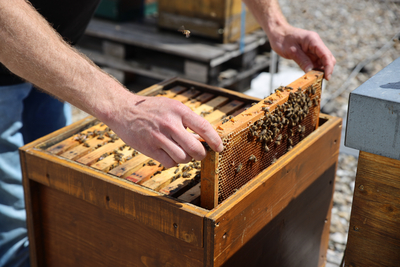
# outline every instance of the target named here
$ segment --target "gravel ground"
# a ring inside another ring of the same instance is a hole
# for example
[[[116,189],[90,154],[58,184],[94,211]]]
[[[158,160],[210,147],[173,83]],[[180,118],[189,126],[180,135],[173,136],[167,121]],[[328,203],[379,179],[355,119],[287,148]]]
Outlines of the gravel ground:
[[[322,98],[323,112],[339,117],[346,118],[348,94],[400,56],[400,43],[398,39],[393,37],[400,32],[400,0],[373,0],[369,1],[341,0],[334,1],[328,0],[315,1],[311,0],[295,1],[279,0],[283,13],[292,25],[317,32],[336,58],[337,62],[330,82],[326,82]],[[340,265],[346,245],[348,228],[357,164],[357,158],[351,155],[340,153],[339,158],[331,222],[327,267],[335,267]],[[74,121],[87,115],[73,107],[73,117]],[[280,64],[297,67],[292,61],[281,59]],[[360,71],[354,71],[357,66]]]
[[[330,82],[327,82],[322,97],[323,111],[332,115],[346,118],[348,94],[400,56],[400,43],[397,36],[400,31],[400,2],[395,0],[368,1],[342,0],[333,1],[327,0],[317,1],[307,0],[299,1],[279,0],[283,13],[292,25],[317,32],[336,58],[337,62]],[[357,157],[340,153],[339,157],[330,232],[327,267],[335,267],[340,265],[346,245],[348,229],[357,163]],[[281,60],[281,64],[294,66],[293,62],[286,60]],[[361,71],[351,74],[358,64]]]

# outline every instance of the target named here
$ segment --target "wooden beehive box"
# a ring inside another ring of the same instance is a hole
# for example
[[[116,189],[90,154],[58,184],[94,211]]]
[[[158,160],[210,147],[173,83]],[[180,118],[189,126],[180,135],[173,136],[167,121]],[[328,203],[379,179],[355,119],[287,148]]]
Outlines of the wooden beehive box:
[[[203,36],[222,41],[224,43],[233,42],[239,39],[241,35],[241,28],[244,26],[246,34],[260,27],[251,13],[247,10],[243,13],[241,0],[221,0],[215,1],[175,0],[171,1],[165,0],[158,0],[158,25],[163,28],[176,30],[183,26],[195,35]]]
[[[148,164],[136,166],[133,161],[145,163],[151,160],[139,155],[113,167],[115,156],[104,156],[104,150],[121,147],[122,141],[108,134],[102,137],[114,140],[91,152],[85,143],[94,148],[105,139],[82,140],[81,131],[93,131],[93,127],[105,127],[94,118],[89,117],[35,141],[21,148],[21,154],[32,266],[245,266],[324,266],[329,237],[330,214],[341,132],[341,119],[320,114],[318,129],[302,140],[289,152],[280,157],[275,164],[268,167],[213,209],[206,209],[198,206],[199,189],[193,174],[191,178],[195,183],[186,183],[175,175],[175,167],[164,185],[159,176],[149,177],[150,168],[153,174],[160,165]],[[180,79],[173,79],[141,91],[142,95],[161,95],[181,100],[214,123],[218,123],[225,114],[237,113],[252,103],[256,103],[260,100],[242,94]],[[323,75],[319,72],[310,72],[306,76],[321,82]],[[302,82],[303,77],[290,85],[295,86]],[[119,158],[126,157],[124,147]],[[195,186],[188,189],[187,184]]]

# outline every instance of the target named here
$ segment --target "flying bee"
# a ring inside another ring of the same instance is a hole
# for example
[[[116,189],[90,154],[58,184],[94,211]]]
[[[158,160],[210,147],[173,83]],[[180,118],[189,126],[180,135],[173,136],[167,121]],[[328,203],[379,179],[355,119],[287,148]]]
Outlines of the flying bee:
[[[183,33],[186,37],[187,38],[191,37],[190,36],[191,31],[190,33],[190,31],[185,29],[183,25],[178,29],[178,31]]]
[[[239,163],[238,167],[236,169],[236,173],[238,173],[242,170],[243,164],[241,163]]]

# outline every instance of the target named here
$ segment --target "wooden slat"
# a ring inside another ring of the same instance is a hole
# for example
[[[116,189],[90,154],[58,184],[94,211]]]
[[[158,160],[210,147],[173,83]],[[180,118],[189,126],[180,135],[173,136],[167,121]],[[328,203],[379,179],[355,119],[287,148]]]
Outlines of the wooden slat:
[[[164,171],[160,174],[156,175],[151,179],[147,181],[142,184],[144,186],[154,190],[157,191],[166,186],[170,183],[175,175],[181,174],[182,165],[178,166],[180,167],[173,167],[168,169]],[[179,168],[179,169],[176,173],[177,168]]]
[[[113,143],[109,143],[103,146],[84,156],[76,160],[79,162],[83,164],[88,165],[92,164],[97,160],[105,153],[107,153],[112,151],[115,149],[117,149],[125,144],[122,140],[123,139],[118,139]]]
[[[187,202],[192,204],[198,202],[196,201],[200,201],[201,188],[201,184],[200,182],[187,191],[177,198],[179,199],[179,200]]]
[[[209,114],[205,116],[205,119],[211,123],[209,124],[214,124],[221,120],[223,117],[231,113],[237,109],[238,109],[244,104],[242,101],[234,100],[225,105],[221,107]]]
[[[174,98],[176,95],[181,93],[187,89],[186,87],[180,86],[175,86],[175,87],[169,90],[162,91],[162,93],[160,93],[156,96],[158,97],[161,97]]]
[[[184,178],[182,177],[177,179],[168,185],[159,190],[159,192],[170,196],[175,194],[179,194],[179,192],[189,185],[194,181],[196,174],[199,170],[195,169],[193,169],[187,173],[191,176],[190,177]]]
[[[194,99],[185,103],[185,105],[189,107],[189,108],[193,110],[195,109],[204,103],[210,100],[215,97],[215,95],[210,93],[204,93]]]
[[[74,147],[78,146],[81,143],[75,139],[80,135],[84,135],[91,131],[92,132],[95,130],[101,131],[105,130],[107,126],[101,123],[99,123],[85,130],[78,134],[73,135],[73,136],[58,143],[46,149],[48,152],[57,155],[59,155],[64,152]]]
[[[209,164],[202,164],[201,169],[201,206],[207,209],[211,209],[215,208],[218,204],[218,174],[216,171],[218,168],[218,159],[219,153],[215,152],[216,153],[208,153],[202,163],[206,161]]]
[[[111,169],[109,168],[113,168],[119,165],[119,162],[115,159],[115,155],[113,154],[111,154],[103,159],[91,165],[90,166],[96,169],[98,169],[107,172]],[[132,156],[134,150],[128,146],[124,148],[122,149],[124,150],[118,150],[117,152],[121,154],[121,163],[123,160],[124,162],[126,158]]]
[[[148,157],[143,154],[140,154],[134,157],[134,158],[127,161],[115,168],[108,172],[108,173],[119,177],[124,178],[128,176],[142,167],[144,163],[148,163],[146,162],[152,159]]]
[[[195,113],[199,115],[203,114],[201,113],[211,112],[218,107],[223,105],[229,101],[229,98],[227,97],[219,96],[203,104],[194,110]]]
[[[191,89],[181,94],[176,95],[173,99],[181,102],[184,103],[193,98],[198,97],[196,96],[200,95],[201,91],[193,89]]]
[[[89,145],[87,146],[86,147],[83,143],[61,154],[60,156],[71,160],[75,160],[81,157],[86,155],[91,152],[95,150],[99,144],[102,145],[106,144],[107,142],[111,140],[109,137],[104,136],[104,139],[99,139],[95,137],[85,142]]]
[[[144,166],[130,175],[125,178],[126,179],[132,182],[139,184],[141,184],[149,180],[157,171],[162,171],[163,167],[160,163],[154,160],[150,160],[147,164],[152,163],[152,165],[148,165]]]

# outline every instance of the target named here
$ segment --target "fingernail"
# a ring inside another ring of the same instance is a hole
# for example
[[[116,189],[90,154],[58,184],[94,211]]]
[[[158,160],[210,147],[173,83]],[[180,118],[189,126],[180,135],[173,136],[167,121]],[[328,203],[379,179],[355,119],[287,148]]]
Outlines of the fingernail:
[[[218,146],[217,152],[219,153],[223,151],[224,147],[222,143]]]
[[[329,74],[328,76],[327,74],[326,80],[330,80],[331,76],[331,74]]]

